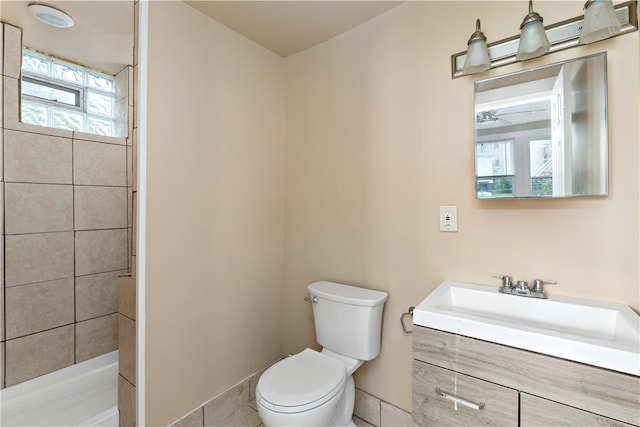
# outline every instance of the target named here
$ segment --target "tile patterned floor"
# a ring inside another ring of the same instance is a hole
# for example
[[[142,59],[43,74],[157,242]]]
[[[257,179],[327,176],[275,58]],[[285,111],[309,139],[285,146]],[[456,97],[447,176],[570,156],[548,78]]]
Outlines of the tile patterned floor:
[[[220,427],[265,427],[258,414],[255,400],[251,400],[247,405],[237,410],[234,414],[227,418],[218,425]],[[376,427],[359,418],[354,417],[354,422],[357,427]]]

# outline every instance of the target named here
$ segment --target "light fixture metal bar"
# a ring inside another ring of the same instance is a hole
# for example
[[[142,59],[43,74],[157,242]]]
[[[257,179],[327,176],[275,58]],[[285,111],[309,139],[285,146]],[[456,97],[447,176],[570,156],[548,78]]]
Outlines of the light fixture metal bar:
[[[584,15],[544,27],[551,46],[549,53],[558,51],[577,46],[579,45],[579,38],[584,19]],[[491,68],[495,68],[516,62],[516,55],[518,48],[520,35],[518,35],[488,44],[489,55],[491,62]],[[622,25],[620,32],[613,37],[628,33],[633,32],[638,30],[637,7],[637,0],[632,0],[615,6],[615,10],[616,16]],[[464,51],[451,56],[452,78],[463,77],[462,71],[468,51]]]

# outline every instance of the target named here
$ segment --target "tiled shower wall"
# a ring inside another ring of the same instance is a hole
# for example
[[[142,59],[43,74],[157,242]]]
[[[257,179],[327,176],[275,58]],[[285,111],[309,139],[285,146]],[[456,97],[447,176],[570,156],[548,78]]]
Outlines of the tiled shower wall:
[[[7,387],[117,349],[118,345],[118,276],[128,273],[130,255],[131,151],[127,138],[115,138],[29,125],[19,122],[19,89],[22,32],[18,27],[2,24],[2,127],[1,131],[2,161],[0,191],[3,203],[2,266],[0,345],[2,353],[1,386]],[[132,82],[132,71],[128,66],[117,77],[118,108],[130,112],[129,87]]]

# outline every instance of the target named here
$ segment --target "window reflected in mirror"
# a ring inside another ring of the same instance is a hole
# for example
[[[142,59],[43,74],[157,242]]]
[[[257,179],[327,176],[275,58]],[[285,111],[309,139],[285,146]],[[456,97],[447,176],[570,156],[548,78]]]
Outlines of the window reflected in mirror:
[[[476,144],[476,190],[479,198],[496,197],[513,197],[513,177],[514,173],[513,144],[513,140],[497,141]]]

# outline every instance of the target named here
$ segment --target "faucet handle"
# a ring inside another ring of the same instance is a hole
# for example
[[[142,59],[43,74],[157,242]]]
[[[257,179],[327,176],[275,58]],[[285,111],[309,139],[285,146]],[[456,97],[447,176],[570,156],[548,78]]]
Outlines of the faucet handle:
[[[557,283],[556,281],[550,280],[534,279],[536,280],[533,280],[532,290],[535,292],[543,292],[543,285],[556,285]]]
[[[510,276],[503,275],[497,274],[495,274],[491,276],[493,277],[502,280],[502,288],[507,289],[511,289],[512,285],[512,280]]]

